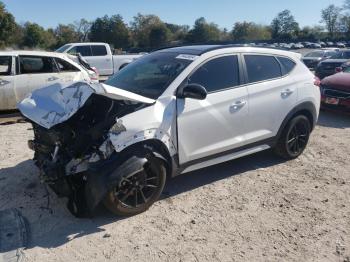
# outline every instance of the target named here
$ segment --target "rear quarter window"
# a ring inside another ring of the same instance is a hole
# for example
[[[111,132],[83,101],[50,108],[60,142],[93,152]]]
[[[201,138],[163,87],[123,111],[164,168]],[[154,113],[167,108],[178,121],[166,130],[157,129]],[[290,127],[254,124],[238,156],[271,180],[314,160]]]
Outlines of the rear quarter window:
[[[248,82],[251,83],[269,80],[281,77],[282,75],[281,67],[279,63],[275,57],[274,56],[262,55],[244,55],[248,77]]]
[[[80,70],[70,63],[69,62],[59,58],[54,58],[56,62],[60,72],[76,72],[80,71]]]
[[[103,56],[107,55],[107,50],[105,46],[103,45],[92,45],[91,48],[92,52],[92,56]]]
[[[283,76],[288,74],[295,68],[296,64],[295,62],[288,58],[284,57],[277,57],[277,58],[281,65],[282,74]]]
[[[1,56],[0,59],[0,75],[4,76],[7,75],[11,75],[11,69],[12,61],[12,57],[10,56]]]

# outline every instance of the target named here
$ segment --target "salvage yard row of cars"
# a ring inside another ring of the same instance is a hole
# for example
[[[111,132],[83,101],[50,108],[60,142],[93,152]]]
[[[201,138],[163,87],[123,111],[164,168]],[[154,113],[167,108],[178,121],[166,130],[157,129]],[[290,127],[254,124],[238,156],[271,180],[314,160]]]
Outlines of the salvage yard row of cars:
[[[315,75],[321,80],[320,84],[322,99],[322,107],[324,108],[341,111],[346,113],[350,112],[350,49],[322,49],[318,50],[315,50],[305,55],[302,60],[308,68],[315,71]]]

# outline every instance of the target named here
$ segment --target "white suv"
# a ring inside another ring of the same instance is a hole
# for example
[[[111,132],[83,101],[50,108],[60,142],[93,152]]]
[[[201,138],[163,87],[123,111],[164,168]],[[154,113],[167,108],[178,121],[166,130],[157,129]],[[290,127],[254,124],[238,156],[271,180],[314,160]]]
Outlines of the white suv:
[[[20,110],[34,125],[35,141],[29,141],[29,145],[35,152],[35,163],[39,167],[41,176],[60,195],[69,197],[69,208],[77,215],[86,210],[93,210],[102,199],[109,209],[119,215],[133,215],[144,211],[157,200],[163,189],[166,177],[170,177],[268,149],[273,148],[277,154],[287,159],[294,159],[302,153],[308,142],[309,136],[317,121],[320,103],[320,90],[314,76],[301,61],[299,54],[272,49],[226,46],[190,46],[161,50],[145,56],[121,70],[104,84],[89,85],[85,83],[78,83],[58,89],[48,87],[34,92],[20,104]],[[43,108],[41,104],[53,104],[59,107]]]

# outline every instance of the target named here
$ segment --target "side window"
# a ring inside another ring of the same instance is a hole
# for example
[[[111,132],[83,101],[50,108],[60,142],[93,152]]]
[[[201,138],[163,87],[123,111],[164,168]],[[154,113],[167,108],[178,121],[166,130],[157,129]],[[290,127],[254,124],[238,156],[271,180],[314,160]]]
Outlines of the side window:
[[[107,50],[105,46],[103,45],[92,45],[91,48],[93,57],[94,56],[103,56],[107,55]]]
[[[296,63],[290,59],[289,59],[285,57],[277,57],[278,60],[282,66],[282,74],[283,76],[288,74],[293,70],[296,65]]]
[[[4,76],[7,75],[11,75],[12,59],[12,57],[10,56],[0,56],[0,75]]]
[[[92,56],[91,49],[91,47],[87,45],[83,46],[77,46],[76,49],[76,53],[80,53],[82,57],[83,56]]]
[[[75,72],[80,71],[80,70],[70,63],[69,62],[59,58],[54,58],[58,66],[60,72]]]
[[[57,69],[52,58],[48,57],[30,56],[21,56],[19,57],[20,69],[20,73],[23,74],[31,74],[44,73],[48,73],[57,72]]]
[[[68,54],[75,55],[77,54],[77,49],[78,48],[74,47],[67,51]]]
[[[249,83],[259,82],[262,81],[277,78],[282,76],[281,68],[278,62],[275,57],[271,56],[261,55],[244,55],[247,70]]]
[[[237,86],[239,85],[239,75],[238,56],[224,56],[211,60],[200,67],[191,75],[189,79],[189,83],[194,83],[199,84],[204,86],[208,92],[213,92]]]

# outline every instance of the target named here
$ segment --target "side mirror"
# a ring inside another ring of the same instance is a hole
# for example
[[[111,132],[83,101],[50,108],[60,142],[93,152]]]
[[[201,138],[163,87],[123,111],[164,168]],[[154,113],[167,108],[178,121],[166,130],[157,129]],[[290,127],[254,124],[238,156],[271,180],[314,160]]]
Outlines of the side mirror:
[[[196,84],[188,84],[181,88],[179,90],[177,96],[179,98],[190,98],[199,100],[203,100],[206,99],[207,93],[206,89],[202,85]]]

